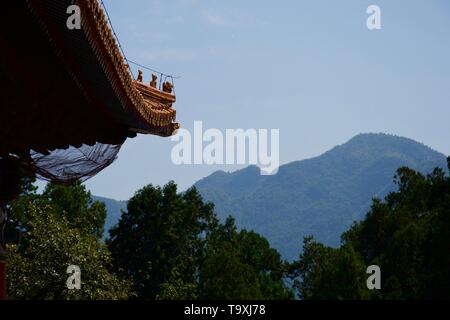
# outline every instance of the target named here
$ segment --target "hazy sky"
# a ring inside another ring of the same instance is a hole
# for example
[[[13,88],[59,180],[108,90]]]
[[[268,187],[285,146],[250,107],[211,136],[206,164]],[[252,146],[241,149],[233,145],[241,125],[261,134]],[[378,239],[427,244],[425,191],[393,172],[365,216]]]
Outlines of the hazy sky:
[[[340,0],[281,1],[241,0],[214,1],[202,0],[104,0],[119,38],[129,59],[170,74],[182,76],[176,82],[178,120],[184,128],[192,129],[194,120],[202,120],[205,128],[280,128],[280,163],[313,157],[363,132],[383,132],[404,136],[420,141],[445,154],[450,154],[450,2],[446,0]],[[136,190],[149,183],[162,184],[174,179],[182,190],[218,169],[230,171],[239,167],[198,165],[178,166],[171,163],[170,152],[175,143],[169,139],[143,135],[127,141],[114,164],[86,183],[93,194],[127,200]],[[380,5],[382,15],[382,30],[369,31],[366,26],[366,8],[372,4]],[[149,80],[150,72],[144,72],[145,81]]]

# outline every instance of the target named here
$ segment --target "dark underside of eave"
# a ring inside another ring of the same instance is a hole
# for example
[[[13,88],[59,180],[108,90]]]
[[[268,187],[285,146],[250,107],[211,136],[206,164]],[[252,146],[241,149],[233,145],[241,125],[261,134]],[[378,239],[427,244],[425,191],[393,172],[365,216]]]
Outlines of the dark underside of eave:
[[[136,135],[128,131],[130,127],[138,128],[143,126],[135,115],[124,110],[102,69],[83,32],[79,30],[67,30],[66,25],[67,14],[65,13],[70,1],[35,1],[43,4],[41,13],[50,22],[53,44],[62,51],[62,60],[56,53],[48,38],[31,15],[23,0],[9,1],[8,9],[1,10],[0,29],[0,156],[10,153],[27,154],[29,150],[43,151],[95,143],[120,144],[127,138]],[[75,69],[77,83],[70,74]]]

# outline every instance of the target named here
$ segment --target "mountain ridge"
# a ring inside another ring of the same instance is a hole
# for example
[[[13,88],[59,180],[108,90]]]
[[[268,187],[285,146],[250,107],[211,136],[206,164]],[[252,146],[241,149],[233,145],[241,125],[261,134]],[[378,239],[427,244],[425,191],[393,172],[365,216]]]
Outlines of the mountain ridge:
[[[230,173],[223,172],[215,173],[198,181],[195,185],[206,200],[214,202],[219,216],[223,220],[229,213],[234,216],[239,227],[252,229],[266,237],[287,259],[294,259],[300,248],[303,236],[313,234],[321,241],[329,245],[335,246],[339,245],[339,235],[355,221],[361,219],[369,208],[373,197],[381,198],[394,189],[393,178],[398,167],[407,166],[427,174],[436,166],[446,168],[446,157],[437,151],[412,139],[386,134],[367,133],[357,135],[345,143],[337,146],[316,157],[295,161],[282,165],[275,176],[260,176],[258,167],[252,166]]]

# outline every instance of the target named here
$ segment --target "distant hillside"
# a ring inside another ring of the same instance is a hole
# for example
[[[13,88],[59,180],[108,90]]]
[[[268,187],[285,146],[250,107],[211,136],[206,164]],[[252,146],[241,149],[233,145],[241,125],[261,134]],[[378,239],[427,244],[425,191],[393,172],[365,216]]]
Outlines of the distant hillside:
[[[95,201],[99,201],[105,203],[107,210],[107,215],[106,219],[105,224],[104,238],[107,238],[109,235],[108,230],[113,226],[119,221],[122,211],[122,210],[126,210],[127,202],[128,201],[118,201],[113,199],[102,197],[96,196],[92,196],[92,200]]]
[[[218,214],[222,219],[231,213],[236,219],[237,225],[243,228],[252,229],[268,238],[272,245],[280,251],[285,258],[292,259],[297,256],[301,248],[303,236],[312,234],[320,241],[332,246],[337,246],[340,241],[339,237],[354,221],[363,218],[369,207],[373,197],[383,197],[394,188],[393,177],[396,170],[403,165],[427,173],[436,167],[446,168],[446,156],[410,139],[384,134],[361,134],[342,145],[338,146],[318,157],[290,163],[280,167],[278,174],[271,176],[261,176],[257,167],[253,166],[231,173],[219,171],[199,181],[195,184],[205,199],[215,203]]]

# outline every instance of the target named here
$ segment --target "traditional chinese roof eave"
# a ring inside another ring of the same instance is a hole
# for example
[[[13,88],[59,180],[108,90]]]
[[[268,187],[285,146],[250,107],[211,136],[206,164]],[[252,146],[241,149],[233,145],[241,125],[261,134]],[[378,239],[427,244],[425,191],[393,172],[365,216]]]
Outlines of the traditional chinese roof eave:
[[[16,0],[9,3],[8,10],[2,11],[0,22],[0,85],[2,92],[0,99],[0,157],[10,154],[27,155],[31,149],[44,154],[56,149],[65,149],[70,146],[92,145],[98,143],[113,145],[122,143],[128,138],[133,137],[140,133],[168,136],[172,135],[179,126],[175,121],[176,111],[171,107],[175,100],[175,95],[157,90],[146,85],[135,81],[129,72],[105,21],[93,19],[91,15],[101,16],[97,0],[84,0],[89,6],[79,3],[82,9],[83,25],[82,30],[68,30],[66,23],[68,15],[66,11],[68,6],[73,4],[73,0]]]
[[[143,90],[144,85],[134,80],[124,59],[119,49],[118,45],[108,24],[107,19],[102,9],[97,0],[88,1],[84,0],[76,0],[75,4],[81,8],[82,18],[82,27],[103,68],[123,105],[130,111],[136,113],[142,122],[147,125],[148,132],[154,134],[157,132],[165,131],[164,135],[170,135],[180,126],[175,122],[176,118],[176,110],[170,107],[176,100],[175,95],[160,91],[149,87]],[[146,132],[146,127],[140,127],[141,132]],[[145,92],[145,96],[141,93]]]
[[[167,97],[168,93],[156,92],[149,96],[143,96],[138,88],[137,82],[133,78],[109,26],[104,12],[97,0],[25,0],[30,10],[48,37],[48,41],[52,44],[60,59],[88,100],[95,100],[104,107],[106,113],[110,113],[114,119],[131,128],[137,129],[142,133],[156,134],[166,136],[171,135],[180,126],[175,122],[176,116],[176,110],[172,108],[172,103],[176,100],[175,95],[171,95],[171,104],[159,99],[163,96]],[[68,16],[67,9],[72,4],[78,5],[81,10],[81,30],[69,30],[66,25]]]

